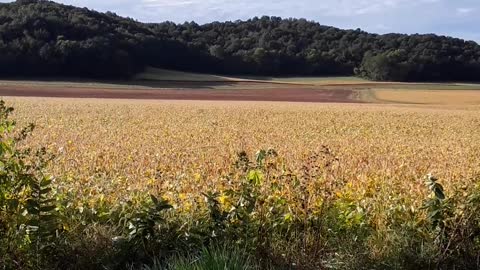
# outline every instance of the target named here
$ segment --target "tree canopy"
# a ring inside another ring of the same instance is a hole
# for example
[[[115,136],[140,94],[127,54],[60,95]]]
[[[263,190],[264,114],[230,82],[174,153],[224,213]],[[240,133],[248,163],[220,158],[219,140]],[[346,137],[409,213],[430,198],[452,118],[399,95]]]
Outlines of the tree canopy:
[[[388,34],[384,35],[372,34],[359,30],[343,30],[303,19],[285,19],[265,16],[244,21],[226,22],[217,22],[201,25],[194,22],[179,24],[169,22],[146,24],[108,12],[100,13],[84,8],[73,7],[42,0],[19,0],[12,3],[0,4],[0,76],[68,76],[91,77],[128,77],[148,66],[211,73],[269,75],[356,75],[375,80],[420,81],[459,80],[457,81],[478,80],[480,72],[480,47],[476,42],[431,34],[423,35]]]

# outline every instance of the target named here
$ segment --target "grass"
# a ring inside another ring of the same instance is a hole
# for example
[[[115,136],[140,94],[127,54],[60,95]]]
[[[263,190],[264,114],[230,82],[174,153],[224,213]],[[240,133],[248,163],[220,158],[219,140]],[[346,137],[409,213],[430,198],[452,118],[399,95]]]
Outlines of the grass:
[[[402,84],[394,83],[388,83],[384,84],[380,83],[373,87],[382,89],[386,88],[394,90],[400,90],[404,91],[409,90],[413,91],[414,90],[433,90],[444,91],[451,90],[449,91],[460,90],[480,90],[480,84],[472,84],[450,83],[406,83]]]
[[[254,82],[261,83],[284,84],[298,84],[311,85],[334,84],[365,83],[369,81],[355,77],[272,77],[250,76],[226,76],[207,74],[169,70],[149,67],[142,73],[136,75],[134,79],[139,80],[168,81],[202,82]]]
[[[345,77],[341,76],[339,77],[275,77],[271,78],[272,81],[279,82],[284,82],[304,84],[322,85],[327,84],[341,84],[339,85],[346,84],[366,83],[370,81],[364,79],[356,77],[350,76],[352,77]]]
[[[437,90],[480,90],[480,85],[473,83],[408,83],[386,82],[373,82],[358,77],[350,76],[309,76],[303,77],[299,76],[293,77],[278,77],[244,76],[227,76],[168,70],[149,67],[144,72],[137,75],[134,79],[141,80],[166,81],[204,82],[257,82],[281,84],[315,85],[319,86],[326,85],[353,85],[354,88],[357,85],[361,87],[367,84],[371,87],[379,87],[393,89],[412,89],[428,90],[432,89]]]
[[[392,103],[428,104],[460,105],[476,105],[480,104],[480,91],[470,90],[405,90],[375,90],[374,93],[376,100]]]
[[[185,257],[174,257],[162,267],[158,261],[153,268],[147,266],[144,270],[159,270],[163,269],[174,270],[223,270],[227,269],[232,270],[251,270],[258,269],[258,266],[255,266],[253,260],[246,252],[233,247],[224,246],[222,247],[214,247],[210,249],[203,248],[200,253],[195,256],[191,254]]]
[[[241,79],[237,78],[197,73],[185,72],[170,70],[149,67],[142,73],[136,75],[134,79],[139,80],[144,80],[167,81],[172,81],[207,82],[222,82],[241,81]]]

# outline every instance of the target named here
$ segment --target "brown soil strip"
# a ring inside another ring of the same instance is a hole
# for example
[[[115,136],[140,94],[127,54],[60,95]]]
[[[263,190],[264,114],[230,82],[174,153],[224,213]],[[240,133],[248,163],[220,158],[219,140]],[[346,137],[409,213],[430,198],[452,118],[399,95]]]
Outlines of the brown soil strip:
[[[297,102],[323,102],[346,103],[356,103],[361,101],[354,99],[354,91],[350,90],[307,89],[297,88],[288,88],[249,90],[235,89],[229,90],[183,89],[110,89],[75,87],[9,86],[0,86],[0,96],[18,96],[41,97],[83,98],[127,99],[148,99],[171,100],[195,100],[254,101],[274,101]]]

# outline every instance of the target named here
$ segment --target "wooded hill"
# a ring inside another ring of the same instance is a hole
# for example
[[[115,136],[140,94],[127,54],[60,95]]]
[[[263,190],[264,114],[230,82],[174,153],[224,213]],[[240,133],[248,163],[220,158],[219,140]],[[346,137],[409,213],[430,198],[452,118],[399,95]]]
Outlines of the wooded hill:
[[[217,22],[201,25],[194,23],[177,24],[170,22],[151,24],[142,23],[110,13],[100,13],[84,8],[78,8],[41,0],[19,0],[12,3],[0,4],[0,77],[21,76],[64,76],[126,78],[148,66],[209,73],[263,75],[356,75],[375,80],[418,81],[478,81],[480,76],[480,46],[472,41],[436,35],[371,34],[360,30],[343,30],[303,19],[284,19],[276,17],[256,17],[247,21]]]

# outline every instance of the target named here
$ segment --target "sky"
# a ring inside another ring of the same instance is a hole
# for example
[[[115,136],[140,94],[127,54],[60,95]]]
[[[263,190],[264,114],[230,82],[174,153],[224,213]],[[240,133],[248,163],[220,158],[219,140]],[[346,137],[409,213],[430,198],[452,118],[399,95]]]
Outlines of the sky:
[[[181,23],[188,21],[195,21],[200,24],[215,21],[225,21],[250,18],[263,15],[300,18],[317,21],[322,24],[347,29],[353,29],[360,28],[365,31],[377,33],[435,33],[441,35],[447,35],[480,42],[480,0],[57,0],[57,2],[103,11],[111,11],[123,16],[130,17],[143,22],[155,22],[170,21]],[[11,2],[4,0],[0,0],[0,2]]]

